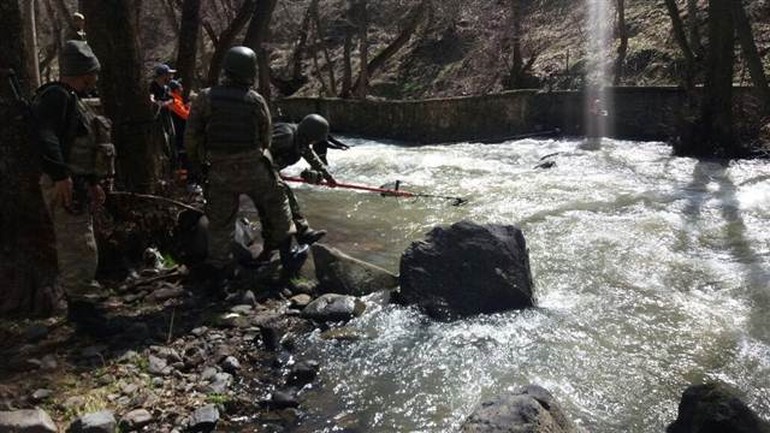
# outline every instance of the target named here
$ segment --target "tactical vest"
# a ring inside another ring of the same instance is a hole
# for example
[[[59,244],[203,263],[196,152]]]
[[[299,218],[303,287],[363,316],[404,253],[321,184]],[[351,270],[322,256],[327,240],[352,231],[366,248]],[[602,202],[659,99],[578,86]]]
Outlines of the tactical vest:
[[[296,144],[296,125],[285,123],[276,123],[273,128],[271,144],[271,152],[275,166],[281,169],[292,165],[296,163],[300,160],[301,156],[300,150]]]
[[[62,149],[65,153],[64,157],[69,171],[74,176],[79,176],[101,178],[113,177],[115,173],[114,163],[115,155],[115,148],[111,141],[111,122],[106,117],[95,114],[90,107],[72,91],[58,83],[50,83],[41,87],[36,94],[38,98],[46,92],[57,86],[67,91],[69,97],[65,115],[65,130],[60,138]]]
[[[261,145],[258,134],[259,126],[260,99],[257,93],[251,89],[231,86],[215,86],[210,89],[209,94],[210,115],[206,128],[206,144],[207,150],[215,152],[236,152],[259,149]]]

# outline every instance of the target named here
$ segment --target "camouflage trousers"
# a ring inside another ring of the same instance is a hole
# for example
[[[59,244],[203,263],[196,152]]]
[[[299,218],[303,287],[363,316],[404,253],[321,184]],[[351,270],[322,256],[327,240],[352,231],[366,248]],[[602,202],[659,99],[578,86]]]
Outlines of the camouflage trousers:
[[[208,175],[208,184],[206,192],[207,202],[206,211],[209,221],[208,262],[217,267],[223,267],[231,264],[233,253],[234,224],[239,212],[239,196],[244,193],[252,200],[259,214],[265,251],[275,249],[290,236],[297,232],[292,221],[288,199],[284,187],[284,183],[268,158],[259,151],[243,153],[228,155],[212,155],[210,159],[211,165]]]
[[[55,236],[55,245],[57,253],[58,273],[58,282],[69,300],[78,299],[88,299],[97,296],[98,285],[94,280],[98,264],[98,251],[93,226],[93,219],[91,213],[87,210],[78,214],[71,213],[60,204],[54,204],[54,182],[48,175],[42,175],[40,181],[43,198],[53,224]]]
[[[309,229],[309,225],[306,219],[302,213],[298,202],[293,192],[290,187],[286,183],[282,181],[281,183],[286,195],[288,199],[289,204],[293,221],[296,227],[296,231],[300,234]]]

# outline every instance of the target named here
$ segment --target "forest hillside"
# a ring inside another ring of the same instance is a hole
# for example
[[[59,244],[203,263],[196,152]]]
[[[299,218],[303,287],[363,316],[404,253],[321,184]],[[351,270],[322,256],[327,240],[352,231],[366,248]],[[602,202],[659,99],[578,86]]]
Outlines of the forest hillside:
[[[568,0],[529,0],[518,2],[506,0],[379,0],[375,2],[352,2],[348,0],[286,0],[276,2],[264,47],[268,55],[275,95],[327,96],[340,95],[346,64],[351,66],[354,78],[359,68],[362,47],[366,47],[369,62],[387,49],[396,49],[370,74],[369,96],[398,99],[408,99],[486,94],[513,88],[538,88],[559,89],[580,88],[583,84],[589,33],[588,2]],[[617,82],[622,85],[679,85],[684,77],[684,61],[675,39],[665,2],[661,0],[608,1],[607,17],[613,21],[608,62],[614,62],[620,45],[618,4],[623,2],[625,27],[628,40],[621,76]],[[158,62],[175,64],[182,5],[182,0],[140,1],[139,34],[147,75]],[[242,38],[246,25],[233,26],[247,0],[211,0],[202,2],[197,62],[193,89],[205,85],[210,61],[223,34],[234,31]],[[68,17],[79,8],[77,0],[41,0],[38,10],[38,42],[43,80],[55,78],[57,48],[66,37]],[[707,41],[707,1],[676,0],[689,36],[697,35],[692,46],[700,60],[704,51],[700,40]],[[752,0],[745,3],[758,48],[767,71],[770,39],[770,1]],[[736,44],[737,61],[734,82],[748,85],[750,76]],[[360,31],[362,21],[366,23],[365,44],[361,44]],[[514,58],[514,40],[518,40],[519,59]],[[350,51],[349,62],[345,62],[346,40]],[[362,13],[354,8],[362,3],[366,5]],[[349,38],[351,26],[358,32]]]

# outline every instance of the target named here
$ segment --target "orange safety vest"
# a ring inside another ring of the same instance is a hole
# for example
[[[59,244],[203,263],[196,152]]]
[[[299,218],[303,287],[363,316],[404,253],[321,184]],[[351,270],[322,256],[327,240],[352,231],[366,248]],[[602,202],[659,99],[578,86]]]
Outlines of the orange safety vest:
[[[187,120],[189,116],[190,108],[189,104],[185,104],[183,100],[182,95],[176,92],[171,92],[172,99],[172,103],[167,107],[176,115],[182,119]]]

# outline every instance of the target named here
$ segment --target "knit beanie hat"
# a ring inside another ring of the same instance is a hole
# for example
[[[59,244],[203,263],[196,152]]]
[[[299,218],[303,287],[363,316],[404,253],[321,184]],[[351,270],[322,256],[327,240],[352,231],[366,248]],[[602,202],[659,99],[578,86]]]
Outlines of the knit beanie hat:
[[[85,41],[69,40],[64,45],[59,59],[61,72],[61,76],[77,76],[100,71],[100,63],[90,47]]]

